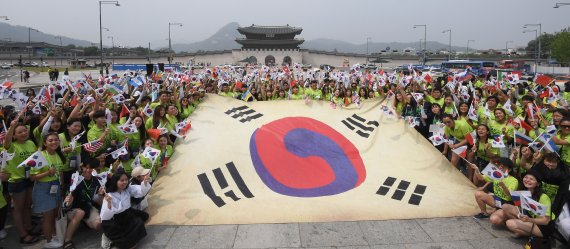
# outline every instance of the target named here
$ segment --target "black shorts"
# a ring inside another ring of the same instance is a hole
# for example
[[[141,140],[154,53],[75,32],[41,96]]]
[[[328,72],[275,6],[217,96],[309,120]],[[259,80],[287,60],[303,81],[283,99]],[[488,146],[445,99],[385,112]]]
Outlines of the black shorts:
[[[10,194],[17,194],[22,192],[29,188],[32,188],[34,184],[30,179],[25,179],[15,182],[9,182],[8,185],[8,190]]]

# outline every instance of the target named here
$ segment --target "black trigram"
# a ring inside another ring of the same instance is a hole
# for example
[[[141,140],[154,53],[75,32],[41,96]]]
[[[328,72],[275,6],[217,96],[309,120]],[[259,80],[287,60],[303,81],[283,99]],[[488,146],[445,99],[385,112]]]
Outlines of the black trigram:
[[[353,130],[357,129],[356,133],[362,137],[367,138],[368,138],[375,128],[379,127],[379,123],[376,121],[368,121],[368,122],[363,118],[355,114],[351,115],[353,116],[347,118],[347,119],[341,121],[342,123],[350,129]]]
[[[223,207],[226,203],[222,198],[216,194],[206,173],[203,173],[197,176],[204,192],[218,207]],[[226,163],[226,165],[231,177],[244,197],[249,198],[253,198],[254,196],[246,185],[233,162]],[[219,185],[222,190],[224,190],[229,187],[228,181],[219,167],[213,170],[214,176]],[[223,194],[230,198],[235,202],[241,199],[230,189]]]
[[[419,205],[424,194],[427,188],[426,186],[417,184],[414,191],[410,197],[408,203],[414,205]],[[406,192],[410,185],[410,182],[401,180],[393,194],[391,198],[395,200],[401,201],[406,193]],[[393,186],[397,179],[392,177],[387,177],[382,186],[377,190],[376,194],[384,196],[388,193],[391,187]]]
[[[259,118],[263,116],[264,115],[260,113],[256,113],[256,111],[244,105],[245,106],[236,107],[226,111],[225,114],[229,115],[233,118],[238,120],[243,123],[251,121],[251,120]]]

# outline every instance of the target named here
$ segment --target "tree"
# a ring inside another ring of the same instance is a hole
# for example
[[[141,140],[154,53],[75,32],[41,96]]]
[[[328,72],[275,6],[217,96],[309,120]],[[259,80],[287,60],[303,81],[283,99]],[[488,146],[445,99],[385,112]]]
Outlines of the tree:
[[[554,41],[553,39],[551,46],[552,58],[554,58],[561,64],[567,65],[570,64],[570,33],[566,32],[560,32],[555,35]]]
[[[542,59],[547,58],[548,58],[548,53],[550,49],[551,44],[554,39],[555,35],[546,33],[541,35],[540,34],[539,38],[541,42],[541,55]],[[534,40],[529,41],[526,48],[527,54],[534,55],[535,55],[538,46],[538,42],[536,39],[532,39]]]
[[[88,47],[84,48],[84,55],[87,56],[92,56],[99,55],[99,49],[97,47],[91,46],[92,47]]]

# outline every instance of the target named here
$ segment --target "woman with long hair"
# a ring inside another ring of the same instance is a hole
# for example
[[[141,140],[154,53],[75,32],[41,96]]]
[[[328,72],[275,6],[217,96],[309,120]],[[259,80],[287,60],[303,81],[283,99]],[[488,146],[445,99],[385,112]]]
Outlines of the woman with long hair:
[[[129,179],[125,171],[120,167],[114,175],[109,179],[105,186],[107,194],[105,196],[103,201],[100,215],[102,223],[102,227],[104,235],[111,240],[111,246],[121,248],[134,248],[139,242],[143,238],[147,235],[144,223],[149,217],[145,212],[132,209],[130,201],[131,197],[138,198],[143,197],[148,193],[151,188],[149,181],[150,179],[148,175],[145,176],[143,182],[139,185],[129,185]]]
[[[165,127],[168,122],[166,118],[166,111],[164,106],[160,105],[154,109],[154,112],[152,118],[148,119],[145,124],[145,128],[147,129],[151,129],[159,127]]]
[[[38,237],[34,236],[30,232],[32,228],[31,216],[32,212],[32,191],[33,183],[29,178],[29,168],[17,166],[24,161],[31,155],[37,151],[36,145],[29,137],[29,130],[25,125],[19,122],[19,115],[10,124],[3,146],[8,152],[14,154],[14,158],[7,162],[7,166],[2,170],[8,180],[8,190],[12,200],[13,208],[12,213],[16,229],[20,237],[20,244],[32,244],[38,242]]]
[[[80,146],[81,141],[77,141],[72,148],[71,143],[75,136],[76,136],[82,132],[82,125],[80,119],[69,119],[64,132],[59,134],[59,138],[61,142],[62,149],[63,155],[64,153],[66,163],[64,165],[62,169],[63,176],[62,189],[67,189],[70,184],[72,174],[79,169],[79,167],[81,160],[81,156],[82,146]],[[85,133],[82,137],[86,137]],[[81,140],[84,142],[87,140]]]
[[[516,206],[508,204],[503,205],[502,210],[497,211],[506,219],[506,227],[518,237],[523,236],[532,236],[548,238],[554,231],[553,229],[552,220],[550,212],[551,200],[547,194],[543,193],[542,187],[542,179],[540,174],[534,170],[530,170],[523,176],[522,183],[522,190],[528,190],[531,194],[531,199],[547,207],[546,214],[542,216],[527,210],[522,210],[522,215]]]
[[[58,248],[62,246],[63,242],[54,237],[55,233],[54,226],[58,208],[61,201],[61,174],[63,166],[65,162],[65,157],[60,147],[60,141],[58,133],[50,133],[44,137],[41,152],[48,164],[40,168],[31,168],[30,175],[31,180],[35,181],[32,197],[33,201],[33,211],[36,213],[42,213],[43,217],[42,228],[43,234],[47,242],[43,248]]]
[[[488,126],[484,124],[477,125],[476,136],[474,144],[471,149],[469,153],[469,161],[474,163],[481,170],[488,165],[490,161],[494,159],[499,157],[499,150],[491,146],[493,140],[490,135],[490,131]],[[475,185],[479,184],[473,176],[474,171],[471,169],[469,169],[468,174],[468,178],[473,181]]]

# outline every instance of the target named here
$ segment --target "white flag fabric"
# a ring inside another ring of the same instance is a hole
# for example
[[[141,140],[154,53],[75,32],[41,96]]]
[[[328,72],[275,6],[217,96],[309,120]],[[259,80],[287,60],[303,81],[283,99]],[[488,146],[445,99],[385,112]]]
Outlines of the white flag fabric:
[[[151,160],[154,165],[155,163],[158,158],[160,154],[160,150],[150,147],[146,147],[144,151],[142,152],[142,156],[146,158]]]
[[[487,176],[493,180],[501,181],[502,180],[509,175],[505,173],[500,170],[497,166],[492,163],[489,163],[483,170],[481,173],[483,175]]]
[[[130,123],[119,126],[118,127],[118,128],[122,133],[126,135],[131,134],[137,133],[138,131],[138,130],[135,124],[131,123]]]
[[[18,168],[23,167],[29,167],[39,169],[47,165],[49,165],[48,161],[45,158],[41,152],[42,151],[37,151],[25,160],[19,165],[17,166]]]
[[[72,174],[69,191],[72,192],[75,190],[79,183],[83,181],[84,177],[83,176],[78,173],[80,172],[76,172]]]
[[[522,195],[521,202],[521,206],[523,209],[528,211],[536,215],[541,216],[546,216],[546,212],[548,208],[548,207],[534,200],[530,197],[528,196]]]

